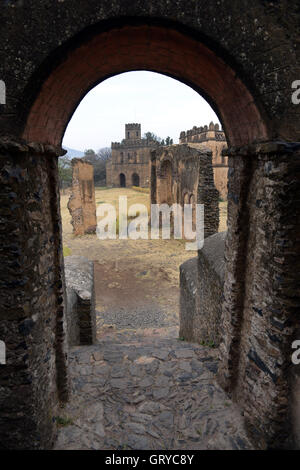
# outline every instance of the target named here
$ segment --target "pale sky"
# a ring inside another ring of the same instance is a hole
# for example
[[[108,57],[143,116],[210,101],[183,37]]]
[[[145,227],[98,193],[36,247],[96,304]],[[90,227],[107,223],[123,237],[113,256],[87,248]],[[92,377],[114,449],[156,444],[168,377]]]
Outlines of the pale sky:
[[[178,143],[179,135],[182,130],[187,130],[195,126],[208,125],[211,121],[220,123],[218,118],[208,103],[193,89],[178,81],[163,75],[152,72],[139,71],[120,74],[106,80],[90,91],[80,103],[68,125],[63,140],[63,145],[82,151],[91,147],[96,151],[103,147],[110,147],[112,142],[119,142],[124,138],[125,130],[125,123],[141,123],[142,135],[149,131],[162,138],[169,136],[173,139],[174,143]]]

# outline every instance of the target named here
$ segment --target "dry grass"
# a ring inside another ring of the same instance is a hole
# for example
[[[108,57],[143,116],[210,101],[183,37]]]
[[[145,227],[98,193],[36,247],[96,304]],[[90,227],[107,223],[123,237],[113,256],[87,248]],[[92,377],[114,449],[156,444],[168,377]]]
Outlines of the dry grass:
[[[96,205],[104,203],[112,204],[116,209],[118,214],[119,200],[119,196],[127,196],[128,207],[133,204],[144,204],[147,208],[149,214],[150,212],[150,198],[149,191],[145,192],[127,188],[95,188]],[[70,216],[67,205],[70,195],[68,194],[61,194],[61,213],[64,235],[72,233],[72,226],[70,222]],[[219,203],[220,217],[219,232],[227,230],[227,201]]]
[[[132,293],[138,293],[139,298],[143,298],[143,302],[151,304],[155,301],[172,321],[178,322],[179,272],[179,266],[187,260],[197,255],[196,251],[186,251],[185,246],[185,240],[150,240],[131,240],[99,240],[96,235],[88,235],[75,237],[72,232],[72,226],[70,222],[70,216],[67,206],[69,195],[61,195],[61,211],[63,230],[63,243],[73,255],[80,255],[97,262],[101,269],[98,288],[96,285],[96,302],[97,310],[101,312],[111,307],[112,302],[124,304],[124,299],[136,296]],[[150,204],[150,195],[127,188],[96,188],[96,204],[109,203],[118,209],[119,196],[127,196],[128,207],[137,203],[146,205],[149,214]],[[226,202],[220,202],[220,231],[226,230]]]
[[[219,203],[220,222],[219,225],[219,232],[222,232],[227,230],[227,201],[225,201]]]

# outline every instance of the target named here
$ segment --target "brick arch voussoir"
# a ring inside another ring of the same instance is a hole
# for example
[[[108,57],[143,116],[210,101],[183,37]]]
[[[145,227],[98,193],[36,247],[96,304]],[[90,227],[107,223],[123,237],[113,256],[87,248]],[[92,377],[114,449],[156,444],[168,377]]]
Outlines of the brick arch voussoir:
[[[70,52],[65,59],[45,80],[29,112],[24,126],[23,137],[28,141],[37,141],[56,145],[60,145],[67,125],[80,101],[91,88],[107,78],[123,72],[137,70],[151,70],[168,75],[190,85],[210,98],[211,102],[217,110],[226,132],[227,139],[231,145],[245,145],[255,141],[261,141],[269,139],[267,127],[251,94],[236,74],[222,59],[200,42],[178,31],[156,26],[126,26],[99,34]]]

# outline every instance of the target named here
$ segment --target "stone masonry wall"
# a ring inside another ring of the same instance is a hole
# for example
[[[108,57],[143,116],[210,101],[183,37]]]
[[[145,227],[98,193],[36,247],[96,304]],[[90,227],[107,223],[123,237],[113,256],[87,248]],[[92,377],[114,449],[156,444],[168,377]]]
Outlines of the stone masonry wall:
[[[205,148],[197,149],[184,144],[160,148],[152,152],[151,171],[151,202],[159,204],[166,202],[173,204],[177,203],[182,205],[186,203],[199,204],[204,204],[204,236],[207,237],[217,232],[219,224],[219,211],[218,202],[219,194],[214,185],[212,165],[212,152]],[[166,169],[168,166],[171,178],[166,176]]]
[[[67,298],[66,309],[68,340],[69,345],[92,344],[96,342],[96,322],[95,301],[94,278],[94,263],[81,256],[67,256],[64,261],[65,267],[66,291]]]
[[[204,248],[198,251],[198,257],[187,261],[180,266],[180,331],[179,336],[188,341],[218,346],[220,342],[220,325],[223,297],[224,269],[225,264],[224,253],[224,243],[226,232],[222,232],[211,236],[205,239]]]
[[[299,366],[291,362],[293,340],[299,338],[299,251],[299,232],[300,216],[299,212],[300,144],[271,142],[242,149],[233,149],[229,154],[229,172],[231,176],[229,188],[228,231],[225,248],[226,266],[224,288],[224,300],[221,325],[222,341],[220,347],[220,356],[222,363],[219,374],[221,384],[230,391],[243,409],[249,434],[258,447],[290,447],[299,442],[299,409],[295,398],[299,393]]]
[[[95,233],[97,224],[94,180],[93,173],[93,167],[91,164],[80,159],[72,159],[72,166],[73,171],[72,182],[72,192],[68,204],[68,208],[72,217],[73,233],[76,235],[82,235],[91,233]]]
[[[111,3],[100,0],[59,2],[28,0],[2,2],[0,12],[1,24],[8,26],[0,29],[0,76],[6,85],[7,99],[0,112],[0,135],[18,141],[39,142],[43,145],[22,144],[1,147],[1,206],[3,227],[1,231],[1,333],[8,341],[8,365],[1,368],[1,447],[50,447],[53,433],[52,404],[56,404],[54,380],[56,375],[57,391],[62,394],[64,377],[62,286],[63,270],[57,187],[57,161],[48,144],[60,145],[68,122],[83,96],[97,83],[125,71],[146,69],[171,76],[203,92],[222,120],[231,151],[228,176],[228,233],[225,246],[225,271],[221,353],[220,383],[234,398],[243,411],[249,432],[256,447],[283,447],[299,441],[299,407],[294,399],[299,395],[299,365],[291,364],[291,344],[299,335],[300,218],[299,151],[300,107],[291,101],[292,83],[300,77],[299,46],[299,2],[236,1],[177,0],[170,2],[151,0],[147,2],[115,0]]]
[[[31,449],[50,448],[55,436],[54,419],[59,401],[67,398],[65,327],[63,312],[63,270],[59,269],[62,259],[61,228],[59,202],[57,158],[51,146],[47,149],[41,145],[23,145],[12,142],[0,142],[0,169],[1,213],[0,248],[1,262],[0,305],[0,337],[6,344],[7,364],[0,366],[0,449]]]
[[[211,122],[208,127],[207,125],[199,127],[194,126],[193,129],[181,132],[179,140],[180,144],[187,143],[191,146],[197,148],[209,148],[212,152],[212,162],[215,186],[219,192],[222,199],[227,199],[228,164],[227,156],[222,155],[222,150],[226,148],[227,144],[225,134],[223,130],[219,128],[219,124],[215,124]]]

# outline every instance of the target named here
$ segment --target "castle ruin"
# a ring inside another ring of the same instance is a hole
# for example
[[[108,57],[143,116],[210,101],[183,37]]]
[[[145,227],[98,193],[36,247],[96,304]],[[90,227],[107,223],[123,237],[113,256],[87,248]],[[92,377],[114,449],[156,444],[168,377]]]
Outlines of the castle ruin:
[[[220,129],[219,124],[214,124],[212,121],[209,126],[199,127],[194,126],[192,129],[180,133],[179,143],[181,144],[188,143],[189,146],[197,148],[209,148],[212,152],[212,161],[215,185],[219,192],[222,199],[227,199],[228,157],[222,155],[222,150],[227,147],[226,137],[224,131]]]
[[[183,206],[186,204],[191,204],[193,208],[193,225],[195,222],[195,208],[196,204],[204,204],[204,215],[205,237],[212,235],[218,231],[219,221],[219,209],[218,204],[219,192],[215,189],[212,166],[212,151],[208,148],[194,148],[186,143],[182,145],[173,145],[165,147],[160,147],[151,153],[151,204],[179,204]]]
[[[68,204],[68,208],[72,218],[71,223],[73,227],[73,231],[74,235],[82,235],[91,233],[95,233],[97,224],[96,215],[96,207],[94,181],[94,172],[92,164],[76,158],[72,160],[72,190]]]
[[[120,187],[128,187],[135,186],[148,187],[150,182],[149,179],[149,170],[150,152],[157,146],[156,142],[141,138],[141,124],[134,123],[125,124],[125,138],[120,142],[115,142],[111,144],[112,154],[111,158],[106,165],[106,180],[107,186]]]
[[[74,0],[66,2],[47,2],[47,6],[34,2],[8,2],[3,2],[0,11],[1,22],[10,26],[0,29],[0,49],[1,79],[7,86],[6,105],[1,105],[0,122],[1,242],[0,337],[6,346],[6,365],[0,368],[0,446],[4,449],[51,449],[56,432],[54,416],[68,398],[68,363],[64,300],[64,267],[59,199],[58,156],[64,154],[61,144],[66,127],[76,107],[95,84],[120,73],[136,70],[151,70],[177,79],[202,92],[222,118],[228,144],[228,231],[225,239],[223,297],[218,296],[220,307],[219,383],[230,395],[241,413],[249,436],[257,449],[300,448],[300,365],[291,361],[293,341],[299,339],[300,225],[300,144],[299,140],[300,118],[299,106],[291,99],[296,93],[292,85],[300,75],[298,39],[299,10],[297,2],[265,2],[253,0],[248,9],[243,2],[210,2],[209,8],[199,8],[200,3],[187,1],[162,3],[157,0],[124,2],[86,2],[84,8]]]
[[[106,165],[106,180],[107,186],[120,187],[129,187],[134,186],[149,187],[150,183],[150,168],[149,164],[151,151],[159,145],[156,142],[141,138],[141,124],[133,123],[131,124],[125,124],[125,139],[120,143],[111,143],[112,156]],[[222,150],[227,147],[227,144],[224,131],[219,128],[219,124],[215,124],[212,122],[207,126],[195,126],[191,129],[180,133],[179,144],[187,144],[191,147],[202,149],[207,148],[212,151],[212,161],[215,185],[222,199],[227,199],[227,184],[228,158],[222,155]]]

